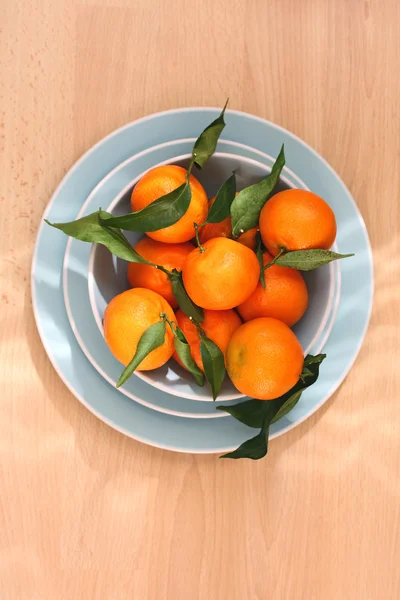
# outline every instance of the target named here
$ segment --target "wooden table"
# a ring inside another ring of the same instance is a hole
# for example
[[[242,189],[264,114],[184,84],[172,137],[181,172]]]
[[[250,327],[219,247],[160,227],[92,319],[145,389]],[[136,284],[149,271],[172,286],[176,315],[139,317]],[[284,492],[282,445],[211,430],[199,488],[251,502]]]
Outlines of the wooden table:
[[[1,298],[0,527],[0,597],[4,600],[197,600],[397,600],[400,596],[400,418],[400,310],[399,151],[400,48],[398,39],[399,7],[397,0],[211,0],[196,4],[181,0],[1,0],[0,11],[2,45],[0,87]],[[148,447],[117,433],[94,417],[67,390],[51,366],[39,339],[32,313],[29,273],[34,241],[43,210],[58,182],[83,152],[109,132],[131,120],[154,111],[191,105],[221,105],[229,94],[231,107],[265,117],[291,130],[318,150],[332,165],[350,188],[366,221],[374,249],[376,284],[374,311],[365,343],[349,376],[331,400],[308,421],[271,443],[269,456],[263,461],[220,461],[214,456],[181,455]]]

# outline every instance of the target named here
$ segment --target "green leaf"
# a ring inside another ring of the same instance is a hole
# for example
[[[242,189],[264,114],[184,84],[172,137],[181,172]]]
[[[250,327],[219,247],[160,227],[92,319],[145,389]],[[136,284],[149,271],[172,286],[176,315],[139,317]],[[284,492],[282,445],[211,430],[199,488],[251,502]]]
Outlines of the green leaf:
[[[228,98],[218,118],[211,123],[201,134],[196,141],[194,145],[192,154],[194,162],[199,169],[201,169],[212,155],[214,152],[220,135],[225,126],[224,115],[228,102]]]
[[[265,421],[271,422],[274,417],[292,394],[288,391],[288,395],[285,395],[273,400],[267,401],[252,399],[233,405],[225,406],[219,405],[217,409],[228,413],[236,419],[248,426],[254,428],[262,428]]]
[[[319,354],[317,355],[307,355],[304,360],[304,367],[311,367],[311,365],[316,365],[314,364],[320,365],[326,357],[326,354]]]
[[[71,222],[63,223],[51,223],[46,220],[47,224],[62,231],[67,235],[84,242],[97,243],[105,246],[109,249],[111,253],[120,258],[130,262],[135,262],[152,265],[154,265],[143,258],[134,250],[129,242],[119,229],[114,229],[104,226],[100,223],[99,212],[95,212],[85,217]],[[101,211],[101,217],[105,218],[109,213]]]
[[[273,418],[271,422],[272,423],[276,422],[290,412],[296,405],[300,399],[302,392],[298,391],[291,395],[281,407],[278,412]]]
[[[218,406],[216,410],[223,410],[244,424],[254,428],[261,428],[260,434],[254,438],[243,443],[235,452],[221,456],[224,458],[239,458],[243,457],[252,458],[262,458],[267,452],[268,446],[268,442],[265,443],[265,450],[264,454],[261,436],[264,430],[268,438],[269,428],[271,424],[281,418],[294,408],[300,398],[303,391],[314,383],[318,378],[320,365],[326,357],[325,353],[314,356],[309,355],[305,358],[303,371],[296,385],[285,394],[278,398],[270,401],[254,400],[248,400],[232,406]]]
[[[174,341],[175,349],[179,357],[184,365],[188,370],[194,376],[196,383],[200,386],[204,386],[204,376],[202,372],[198,367],[194,361],[191,354],[190,347],[182,330],[178,327],[176,327]]]
[[[299,386],[303,384],[303,389],[307,388],[314,383],[318,379],[319,373],[319,368],[321,364],[325,359],[327,355],[325,354],[320,354],[316,355],[307,355],[304,361],[303,368],[303,372],[305,376],[305,382],[296,384]],[[311,370],[311,376],[308,374]]]
[[[260,267],[260,282],[264,290],[266,289],[264,270],[263,253],[263,246],[261,236],[259,231],[257,231],[256,238],[256,254]]]
[[[302,374],[301,372],[300,378],[302,382],[305,382],[307,378],[308,377],[313,375],[312,371],[306,367],[303,367]]]
[[[227,179],[219,189],[217,193],[214,201],[210,209],[205,223],[218,223],[230,216],[230,207],[235,197],[236,191],[236,177],[234,172],[231,177]]]
[[[201,324],[204,319],[204,314],[203,309],[194,304],[188,295],[186,291],[184,286],[181,272],[174,269],[169,276],[172,286],[173,293],[176,300],[179,306],[185,314]]]
[[[246,458],[256,460],[263,458],[267,454],[268,446],[269,428],[265,429],[263,427],[258,435],[246,441],[242,444],[234,451],[221,456],[219,458],[229,458],[233,459]]]
[[[235,198],[231,205],[232,227],[233,236],[237,237],[242,231],[246,231],[257,226],[260,213],[269,196],[278,182],[282,170],[285,163],[284,146],[283,144],[280,152],[273,166],[270,174],[256,183],[242,190]]]
[[[142,335],[139,340],[134,357],[122,373],[117,383],[117,388],[124,384],[138,367],[139,367],[141,362],[154,350],[159,347],[164,343],[166,330],[166,324],[164,320],[162,320],[150,326]]]
[[[200,341],[200,350],[205,376],[212,390],[213,398],[215,400],[219,393],[226,373],[223,353],[217,345],[202,333]]]
[[[312,249],[308,250],[304,250],[292,251],[284,253],[278,258],[276,259],[275,264],[280,266],[292,268],[303,271],[309,271],[325,265],[333,261],[354,256],[354,254],[339,254],[331,251],[320,249]]]
[[[187,181],[171,192],[159,198],[144,208],[138,211],[115,217],[111,215],[102,217],[101,223],[113,227],[117,227],[124,230],[140,232],[151,232],[168,227],[176,223],[186,212],[189,206],[191,199],[191,189],[189,183]]]

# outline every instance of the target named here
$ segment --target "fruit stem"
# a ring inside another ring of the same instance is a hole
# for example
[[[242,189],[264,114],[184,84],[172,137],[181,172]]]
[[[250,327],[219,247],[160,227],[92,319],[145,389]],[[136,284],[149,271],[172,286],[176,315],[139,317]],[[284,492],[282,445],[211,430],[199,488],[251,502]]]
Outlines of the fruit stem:
[[[262,269],[264,271],[276,263],[280,256],[286,252],[286,250],[285,248],[281,248],[279,252],[274,258],[274,259],[264,266]]]
[[[201,244],[199,238],[198,228],[198,224],[194,222],[194,226],[195,230],[196,241],[201,253],[202,253],[206,250],[205,249]]]

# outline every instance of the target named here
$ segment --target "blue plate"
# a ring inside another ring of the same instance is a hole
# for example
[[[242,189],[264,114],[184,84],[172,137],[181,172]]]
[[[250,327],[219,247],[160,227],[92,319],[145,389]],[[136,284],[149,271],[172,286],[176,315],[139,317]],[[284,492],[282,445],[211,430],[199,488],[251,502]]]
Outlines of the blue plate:
[[[160,413],[133,402],[113,388],[93,369],[80,350],[67,320],[62,293],[62,267],[67,238],[58,231],[42,224],[39,230],[32,267],[32,289],[34,310],[39,332],[50,359],[62,379],[79,400],[101,419],[125,434],[152,445],[177,451],[202,453],[227,451],[234,448],[254,434],[253,430],[230,418],[218,419],[186,419]],[[372,256],[365,225],[349,192],[330,166],[306,144],[285,130],[256,117],[233,111],[227,111],[225,135],[231,140],[248,145],[267,154],[276,155],[284,141],[287,164],[313,191],[326,199],[334,209],[338,224],[338,246],[342,252],[356,252],[356,257],[342,262],[342,283],[341,298],[336,320],[325,348],[328,358],[323,365],[319,381],[308,390],[293,411],[273,426],[271,436],[279,435],[305,419],[322,405],[338,387],[350,369],[361,346],[368,324],[372,303],[373,285]],[[74,219],[93,187],[112,169],[130,156],[148,147],[182,137],[194,137],[220,113],[219,109],[192,108],[169,111],[147,117],[121,128],[97,144],[79,160],[63,180],[47,207],[44,217],[52,221],[66,221]]]
[[[64,278],[63,282],[65,303],[70,323],[81,348],[91,363],[104,378],[115,387],[121,368],[120,363],[114,359],[104,342],[100,315],[97,329],[93,316],[88,295],[87,277],[89,270],[89,258],[93,253],[91,246],[71,238],[68,242],[64,262]],[[125,161],[110,173],[95,187],[82,207],[76,218],[80,218],[95,211],[101,206],[108,210],[107,204],[110,199],[110,192],[119,187],[123,189],[147,167],[173,157],[174,163],[180,164],[175,155],[191,151],[195,138],[191,140],[181,140],[167,145],[156,146]],[[191,402],[187,399],[198,389],[189,387],[185,382],[189,377],[182,379],[182,386],[187,385],[180,398],[172,391],[174,380],[170,383],[171,393],[162,388],[158,389],[137,376],[133,376],[119,391],[137,402],[165,413],[191,418],[212,418],[222,416],[228,417],[227,413],[215,410],[216,404],[212,402]],[[304,339],[308,352],[318,354],[321,350],[332,326],[337,305],[334,296],[339,297],[340,289],[340,262],[335,262],[313,273],[315,286],[322,286],[329,272],[332,284],[327,292],[330,297],[332,293],[332,303],[327,302],[327,311],[315,328],[307,322],[323,307],[313,306],[304,319],[306,335]],[[266,155],[258,155],[248,147],[232,144],[224,139],[217,147],[217,152],[211,160],[215,158],[218,162],[218,151],[223,150],[250,158],[257,157],[270,167],[273,163],[273,158]],[[303,188],[304,184],[290,173],[284,172],[286,183]],[[101,252],[102,264],[106,264],[111,257],[107,250],[97,246],[97,251]],[[173,364],[170,379],[178,377],[181,370]],[[121,282],[122,288],[115,290],[114,295],[126,288],[126,273]],[[308,330],[316,334],[313,342],[308,334]],[[204,169],[200,175],[206,174]]]

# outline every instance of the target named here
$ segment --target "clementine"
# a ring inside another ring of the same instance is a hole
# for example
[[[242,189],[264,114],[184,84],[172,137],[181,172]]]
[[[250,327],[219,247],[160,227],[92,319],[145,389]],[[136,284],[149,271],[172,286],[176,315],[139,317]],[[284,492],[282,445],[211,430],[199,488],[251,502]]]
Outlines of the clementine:
[[[247,321],[261,317],[272,317],[280,320],[290,327],[302,318],[307,308],[308,302],[308,291],[304,280],[300,272],[294,269],[273,265],[264,271],[265,285],[265,290],[260,282],[251,296],[243,303],[236,308],[243,319]],[[274,258],[266,251],[263,255],[263,265],[268,264]]]
[[[237,239],[238,242],[248,247],[253,250],[256,250],[256,235],[258,230],[257,226],[246,231],[240,235]]]
[[[232,237],[232,232],[231,217],[229,217],[218,223],[208,223],[199,228],[199,239],[201,244],[202,244],[211,239],[217,237]],[[238,242],[243,244],[254,250],[256,249],[256,238],[257,228],[253,228],[240,235],[237,239]],[[215,200],[215,196],[209,200],[209,209]]]
[[[207,337],[211,339],[220,349],[225,355],[228,344],[233,334],[240,326],[242,322],[240,318],[234,310],[222,310],[220,311],[204,310],[204,319],[201,326]],[[200,350],[200,338],[196,327],[192,321],[182,310],[178,310],[176,314],[176,320],[178,325],[183,332],[190,346],[191,354],[193,359],[199,368],[204,371]],[[179,364],[183,365],[176,351],[174,357]]]
[[[302,348],[295,335],[285,323],[273,318],[258,318],[242,325],[234,332],[228,345],[226,356],[226,367],[230,378],[239,391],[246,395],[256,399],[265,400],[272,400],[286,393],[298,382],[302,369],[304,360]]]
[[[222,221],[218,223],[208,223],[199,228],[199,239],[202,244],[209,240],[213,238],[220,237],[231,237],[232,233],[231,221],[231,217],[228,217]],[[215,197],[210,200],[209,206],[211,207],[215,199]]]
[[[259,264],[255,253],[247,247],[231,239],[220,237],[209,240],[200,248],[196,248],[186,257],[182,270],[183,281],[187,292],[194,303],[203,308],[213,310],[224,310],[232,308],[245,301],[253,292],[257,286],[260,270]]]
[[[300,189],[290,189],[278,193],[268,200],[261,211],[259,224],[261,236],[264,244],[272,255],[277,255],[282,248],[288,251],[312,249],[330,249],[336,237],[336,221],[335,216],[331,208],[323,199],[312,192]]]
[[[134,248],[138,254],[147,260],[162,266],[168,270],[176,269],[181,272],[183,263],[188,254],[193,250],[193,246],[190,242],[175,244],[169,244],[155,241],[148,237],[144,237],[136,244]],[[127,272],[129,284],[134,288],[137,287],[149,289],[160,294],[170,304],[172,308],[176,308],[178,305],[173,294],[172,287],[169,277],[161,270],[149,265],[138,263],[129,263]]]
[[[147,172],[134,187],[131,197],[131,205],[132,211],[141,210],[162,196],[173,191],[186,181],[187,170],[179,166],[171,165],[166,165],[153,168]],[[202,223],[206,220],[208,209],[208,202],[206,193],[200,182],[191,174],[189,180],[192,195],[190,203],[186,212],[177,222],[170,226],[153,232],[148,232],[148,236],[157,241],[171,243],[179,243],[186,242],[193,238],[195,234],[193,222]]]
[[[160,320],[160,316],[163,312],[171,321],[175,320],[174,312],[168,303],[163,297],[151,290],[140,288],[135,288],[124,292],[113,298],[106,308],[104,315],[104,336],[107,344],[114,357],[126,366],[132,359],[135,354],[138,342],[145,330]],[[149,370],[157,368],[166,363],[172,355],[174,350],[174,336],[169,326],[167,325],[164,344],[152,351],[140,364],[137,370]]]

